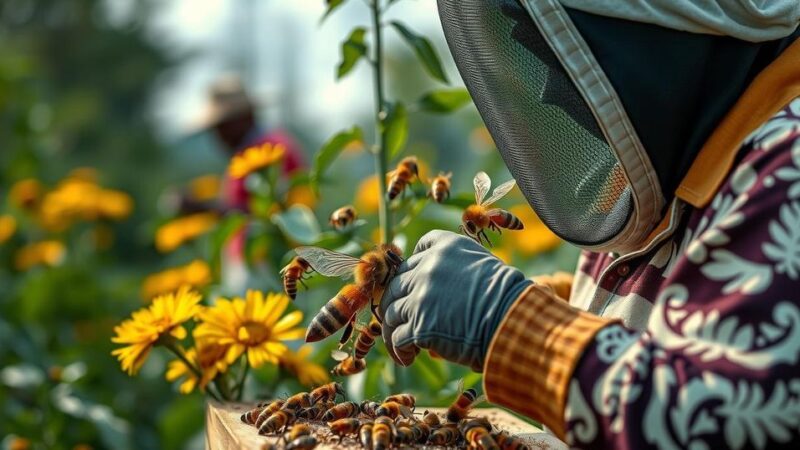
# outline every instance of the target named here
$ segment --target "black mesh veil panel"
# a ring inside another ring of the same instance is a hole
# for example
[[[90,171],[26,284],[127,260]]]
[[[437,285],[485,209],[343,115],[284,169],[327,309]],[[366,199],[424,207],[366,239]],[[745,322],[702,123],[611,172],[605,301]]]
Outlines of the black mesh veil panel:
[[[632,209],[630,188],[614,154],[599,129],[591,111],[565,72],[526,11],[515,0],[439,0],[440,15],[448,44],[467,87],[503,158],[529,202],[544,222],[559,236],[577,245],[592,245],[604,242],[617,234],[625,225]]]

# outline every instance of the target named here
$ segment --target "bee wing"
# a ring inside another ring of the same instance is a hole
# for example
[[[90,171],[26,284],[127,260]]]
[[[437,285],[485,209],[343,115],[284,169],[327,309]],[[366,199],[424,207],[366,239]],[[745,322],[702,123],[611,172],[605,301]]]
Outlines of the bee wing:
[[[464,382],[463,378],[462,378],[458,380],[457,385],[457,393],[460,395],[465,390],[464,386]]]
[[[509,192],[511,191],[516,184],[516,180],[512,179],[496,187],[489,198],[481,204],[486,206],[490,205],[497,201],[503,197]]]
[[[317,247],[307,246],[295,247],[296,254],[305,259],[315,271],[325,276],[332,277],[341,277],[345,279],[350,278],[353,274],[353,268],[362,261],[355,257],[341,253]]]
[[[479,395],[481,396],[476,397],[475,401],[471,404],[474,406],[478,405],[486,401],[486,396],[483,394]]]
[[[473,181],[475,192],[475,198],[478,205],[482,204],[483,199],[489,191],[491,185],[491,181],[489,177],[485,172],[481,171],[476,174]]]
[[[331,353],[331,357],[335,360],[340,362],[343,361],[349,357],[349,355],[347,352],[340,350],[333,350]]]

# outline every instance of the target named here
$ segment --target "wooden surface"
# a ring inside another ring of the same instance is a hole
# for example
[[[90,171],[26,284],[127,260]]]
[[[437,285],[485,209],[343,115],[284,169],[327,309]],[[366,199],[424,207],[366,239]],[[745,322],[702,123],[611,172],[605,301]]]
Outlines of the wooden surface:
[[[266,443],[275,443],[279,437],[271,436],[259,436],[255,427],[241,422],[240,418],[241,414],[253,406],[248,404],[222,404],[210,401],[207,406],[206,417],[206,450],[235,449],[258,450]],[[532,449],[551,450],[558,450],[567,449],[566,445],[553,436],[533,426],[518,419],[505,411],[495,408],[478,408],[474,410],[473,415],[487,417],[495,426],[523,438]],[[352,448],[361,448],[354,439],[346,439],[340,444],[327,441],[333,441],[332,437],[324,427],[319,427],[316,432],[322,443],[316,448],[320,450]],[[443,408],[430,408],[431,411],[443,413]],[[425,407],[417,407],[417,411],[425,411]]]

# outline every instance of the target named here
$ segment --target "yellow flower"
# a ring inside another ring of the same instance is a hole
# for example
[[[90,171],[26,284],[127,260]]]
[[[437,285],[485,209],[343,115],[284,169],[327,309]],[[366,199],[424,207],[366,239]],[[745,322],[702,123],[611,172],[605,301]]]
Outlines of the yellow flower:
[[[184,339],[187,334],[186,329],[181,325],[197,315],[201,308],[200,303],[201,295],[185,286],[176,293],[160,296],[154,299],[152,304],[133,313],[131,319],[127,319],[113,329],[117,335],[112,338],[112,342],[127,345],[113,351],[112,355],[116,356],[120,362],[122,369],[130,375],[135,375],[143,364],[153,346],[157,344],[160,339]]]
[[[102,218],[114,220],[120,220],[126,218],[130,214],[133,207],[133,202],[130,196],[124,192],[113,190],[107,190],[96,184],[96,172],[92,169],[78,169],[62,181],[42,199],[40,211],[40,219],[43,227],[48,230],[57,232],[67,229],[77,220],[92,221]]]
[[[379,184],[377,176],[372,175],[361,182],[357,188],[354,203],[357,210],[363,214],[373,213],[378,211],[380,197],[382,194],[379,190]]]
[[[31,448],[31,442],[27,439],[23,437],[18,436],[14,436],[9,440],[8,447],[9,450],[27,450]]]
[[[212,277],[211,270],[207,263],[201,260],[195,260],[186,265],[172,268],[147,276],[142,285],[141,293],[143,298],[148,300],[156,296],[176,291],[182,286],[187,285],[191,287],[198,288],[205,286],[212,281]]]
[[[524,230],[508,232],[507,236],[504,240],[505,243],[511,245],[521,253],[528,256],[533,255],[551,250],[559,246],[562,242],[558,236],[548,229],[531,208],[526,203],[510,207],[509,211],[520,219],[524,225]]]
[[[280,144],[274,145],[270,143],[266,143],[262,145],[247,148],[232,158],[228,168],[228,172],[231,177],[235,179],[241,179],[256,171],[269,166],[282,159],[285,152],[284,146]]]
[[[112,190],[102,190],[98,192],[97,207],[100,216],[106,218],[113,220],[121,220],[127,218],[130,214],[133,208],[133,200],[128,194],[120,191]]]
[[[313,209],[317,203],[317,198],[312,189],[307,185],[298,185],[289,189],[286,195],[286,204],[289,206],[297,204],[301,204]]]
[[[175,219],[163,225],[156,231],[155,240],[156,248],[161,252],[168,252],[175,249],[184,243],[194,239],[204,234],[216,225],[218,218],[216,213],[204,212],[206,213],[199,213]]]
[[[12,204],[19,208],[28,209],[34,209],[39,203],[44,192],[44,188],[38,180],[30,178],[18,181],[12,186],[9,192],[9,198]]]
[[[305,344],[299,348],[297,352],[288,351],[280,357],[280,366],[296,377],[301,384],[308,387],[317,386],[328,382],[329,378],[328,374],[322,366],[308,360],[312,350],[311,345]]]
[[[216,175],[211,174],[194,178],[189,184],[189,191],[190,195],[194,200],[203,202],[214,200],[219,196],[221,185],[220,177]]]
[[[65,247],[61,242],[54,240],[47,240],[26,245],[17,251],[15,258],[15,267],[17,270],[24,271],[39,265],[44,265],[52,267],[57,265],[62,262],[66,251]]]
[[[4,243],[13,236],[16,231],[17,227],[17,223],[14,217],[9,215],[2,215],[0,218],[0,244]]]
[[[260,291],[247,291],[246,300],[237,297],[232,300],[218,299],[215,305],[205,309],[199,316],[201,321],[194,333],[195,339],[206,340],[222,345],[230,346],[226,359],[229,364],[234,362],[246,351],[248,362],[254,369],[268,362],[277,364],[280,358],[288,349],[282,341],[298,339],[304,337],[304,329],[293,327],[302,321],[303,313],[297,310],[281,317],[289,303],[289,297],[283,294],[269,293],[266,298]]]
[[[228,347],[213,343],[198,343],[197,348],[192,348],[185,353],[187,360],[201,371],[202,377],[198,378],[197,374],[180,359],[176,359],[170,362],[165,376],[168,381],[174,381],[180,378],[185,377],[179,388],[181,393],[186,394],[190,393],[199,385],[200,390],[204,391],[207,384],[213,380],[218,374],[227,371],[228,365],[224,358],[228,349]]]

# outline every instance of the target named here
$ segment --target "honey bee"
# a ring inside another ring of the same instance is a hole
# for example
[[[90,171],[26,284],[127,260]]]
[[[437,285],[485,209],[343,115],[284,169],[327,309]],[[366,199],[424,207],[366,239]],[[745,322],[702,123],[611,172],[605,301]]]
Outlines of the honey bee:
[[[359,359],[342,352],[334,352],[333,356],[339,363],[331,369],[331,374],[335,376],[350,376],[361,372],[366,369],[366,361],[363,359]]]
[[[409,394],[396,394],[385,398],[383,402],[395,402],[405,406],[413,410],[415,407],[416,399],[413,395]]]
[[[313,389],[310,394],[310,399],[312,404],[315,404],[320,401],[325,402],[331,400],[335,400],[336,396],[341,395],[344,399],[345,393],[343,386],[337,382],[331,382]]]
[[[469,389],[463,390],[463,380],[460,380],[458,390],[460,393],[454,402],[447,410],[445,416],[448,422],[453,423],[457,423],[466,417],[473,406],[483,401],[485,396],[478,396],[476,390],[471,388]]]
[[[452,171],[445,174],[440,172],[431,182],[431,186],[428,195],[431,198],[437,203],[442,203],[450,198],[450,194]]]
[[[462,215],[462,224],[458,229],[481,244],[484,239],[491,247],[491,243],[484,230],[488,228],[500,233],[502,228],[514,230],[522,230],[524,226],[520,219],[509,212],[500,208],[488,208],[494,203],[507,194],[515,185],[515,180],[508,181],[495,188],[490,198],[483,200],[491,187],[491,180],[485,172],[480,172],[473,178],[476,203],[467,207]]]
[[[378,417],[375,421],[372,428],[372,448],[375,450],[386,450],[392,445],[395,429],[393,421],[388,417]]]
[[[256,423],[257,418],[263,413],[266,412],[267,416],[278,410],[283,405],[284,401],[282,400],[277,400],[267,404],[263,403],[259,403],[256,407],[253,408],[244,413],[240,418],[242,422],[252,425]]]
[[[407,426],[397,426],[396,431],[393,442],[399,445],[409,444],[413,442],[415,437],[413,430]]]
[[[345,402],[338,404],[331,408],[322,416],[321,421],[330,422],[345,418],[357,416],[360,412],[360,408],[358,404],[354,402]]]
[[[320,420],[326,411],[336,405],[334,401],[327,401],[325,402],[319,402],[314,404],[310,407],[302,409],[296,413],[298,418],[311,421],[314,420]]]
[[[530,448],[523,440],[504,431],[498,431],[491,434],[493,438],[501,450],[530,450]]]
[[[355,224],[357,217],[357,213],[354,207],[349,204],[334,211],[329,218],[329,222],[332,227],[338,231],[347,231]]]
[[[295,249],[296,253],[308,261],[313,269],[324,276],[348,278],[353,275],[355,283],[346,285],[328,302],[312,320],[307,330],[305,342],[315,342],[329,336],[341,328],[348,325],[340,341],[342,345],[348,341],[352,333],[357,313],[369,303],[375,315],[383,290],[402,262],[402,251],[394,244],[383,244],[357,258],[344,254],[316,247],[299,247]]]
[[[284,441],[293,441],[300,437],[310,435],[312,431],[310,426],[307,424],[301,424],[295,423],[291,428],[287,434],[286,432],[283,436]]]
[[[404,417],[410,418],[413,417],[412,413],[408,407],[399,403],[393,401],[389,401],[381,404],[379,408],[376,411],[376,415],[379,417],[385,416],[394,419],[402,415]]]
[[[342,438],[345,436],[358,433],[362,422],[356,418],[342,418],[337,420],[328,422],[328,425],[332,434],[339,436],[341,442]]]
[[[281,408],[283,410],[291,410],[295,411],[301,408],[306,408],[310,407],[312,403],[310,394],[306,392],[302,392],[292,396],[287,399]]]
[[[373,424],[370,422],[366,422],[361,425],[358,433],[359,437],[359,441],[363,448],[367,450],[372,450],[372,444]]]
[[[306,274],[313,271],[307,261],[297,255],[291,260],[289,264],[284,267],[279,273],[282,277],[285,293],[293,300],[295,300],[297,292],[297,283],[300,282],[303,286],[307,288],[303,280],[306,279]]]
[[[490,434],[491,424],[485,421],[472,419],[473,420],[462,420],[459,427],[469,447],[469,448],[479,450],[501,450]]]
[[[272,414],[281,409],[285,402],[284,400],[277,400],[264,407],[256,418],[254,424],[258,428],[260,428],[264,421],[269,418]]]
[[[426,410],[423,414],[423,423],[427,424],[429,427],[434,428],[440,426],[441,422],[438,415],[434,412],[430,412]]]
[[[414,434],[414,441],[418,443],[425,443],[430,435],[431,431],[431,427],[426,423],[421,421],[416,421],[411,427]]]
[[[376,337],[381,335],[382,327],[379,321],[373,316],[367,326],[361,329],[354,346],[354,355],[356,359],[364,359],[374,345]]]
[[[430,443],[436,446],[449,446],[455,444],[459,438],[460,434],[455,424],[448,424],[433,431],[430,436]]]
[[[295,439],[290,442],[285,446],[285,450],[312,450],[317,446],[318,442],[314,436],[306,435],[307,436],[302,436]]]
[[[285,429],[294,422],[295,418],[294,411],[289,409],[282,409],[275,412],[266,419],[261,425],[258,431],[260,435],[275,434]]]
[[[406,187],[412,182],[414,178],[419,179],[419,171],[417,157],[411,156],[402,159],[398,164],[395,169],[387,174],[389,181],[387,189],[387,196],[389,200],[395,199],[400,193],[405,191]]]
[[[361,403],[360,407],[362,413],[368,416],[373,418],[377,416],[376,412],[380,405],[379,403],[372,401],[365,400]]]

